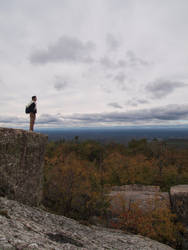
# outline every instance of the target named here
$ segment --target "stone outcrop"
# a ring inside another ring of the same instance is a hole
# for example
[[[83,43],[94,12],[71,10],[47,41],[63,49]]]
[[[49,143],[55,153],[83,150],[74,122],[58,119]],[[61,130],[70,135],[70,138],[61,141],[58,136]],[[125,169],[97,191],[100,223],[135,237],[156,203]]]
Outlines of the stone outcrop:
[[[43,164],[45,149],[47,142],[47,136],[32,132],[21,130],[16,129],[0,128],[0,196],[6,196],[12,199],[20,201],[26,204],[37,206],[40,202],[42,198],[42,190],[43,168]]]
[[[185,224],[188,225],[188,185],[179,185],[171,187],[170,191],[170,195],[172,207],[173,209],[176,213],[177,214],[180,221]]]
[[[51,214],[37,208],[30,207],[13,200],[8,200],[5,198],[0,198],[0,249],[7,250],[27,250],[31,249],[40,250],[54,250],[69,249],[73,250],[80,249],[87,249],[92,250],[103,249],[124,250],[122,249],[131,250],[169,250],[173,248],[165,245],[142,236],[136,235],[125,234],[121,231],[108,229],[94,226],[84,226],[73,220],[62,216]]]
[[[188,249],[188,185],[179,185],[171,187],[170,191],[170,195],[171,203],[173,211],[177,214],[178,218],[179,221],[184,225],[185,229],[186,230],[184,234],[183,249]]]
[[[160,187],[158,186],[153,186],[149,185],[151,186],[147,185],[149,186],[138,184],[133,184],[129,185],[115,186],[113,186],[111,190],[114,191],[137,191],[142,192],[140,191],[156,192],[160,192]]]
[[[160,192],[160,187],[158,186],[147,186],[134,184],[132,185],[116,186],[112,188],[112,190],[109,195],[111,199],[111,212],[114,214],[118,214],[122,212],[122,209],[130,207],[132,203],[137,203],[141,209],[146,210],[147,208],[156,207],[160,207],[161,205],[170,207],[170,203],[169,194],[166,192]]]

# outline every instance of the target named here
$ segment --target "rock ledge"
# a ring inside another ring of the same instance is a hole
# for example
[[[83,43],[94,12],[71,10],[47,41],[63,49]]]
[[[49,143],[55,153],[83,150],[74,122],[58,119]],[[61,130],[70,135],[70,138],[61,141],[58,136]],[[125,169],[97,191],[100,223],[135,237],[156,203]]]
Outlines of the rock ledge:
[[[87,249],[91,250],[98,249],[113,249],[139,250],[169,250],[173,248],[141,236],[124,234],[123,232],[115,230],[108,229],[92,226],[93,227],[84,226],[73,220],[65,217],[48,213],[40,209],[31,207],[18,202],[1,197],[0,200],[0,249],[7,250],[17,250],[15,249],[24,250],[34,249],[42,250],[49,249],[47,250],[76,249]]]

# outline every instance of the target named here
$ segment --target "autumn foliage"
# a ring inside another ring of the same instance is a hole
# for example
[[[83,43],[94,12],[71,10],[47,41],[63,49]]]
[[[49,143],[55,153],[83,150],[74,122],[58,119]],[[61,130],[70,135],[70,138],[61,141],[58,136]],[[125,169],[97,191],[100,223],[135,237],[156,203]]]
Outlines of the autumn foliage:
[[[119,229],[148,237],[155,240],[168,244],[177,249],[181,248],[181,243],[182,239],[181,235],[184,231],[184,228],[181,223],[177,222],[177,218],[176,216],[165,203],[161,203],[157,196],[154,202],[155,203],[148,201],[144,209],[143,210],[142,204],[138,202],[131,202],[127,208],[122,203],[123,210],[118,216],[117,222],[112,222],[111,224],[113,228]]]
[[[44,205],[50,210],[60,214],[80,220],[90,220],[91,217],[96,216],[102,218],[106,218],[108,214],[109,200],[107,194],[111,186],[130,184],[159,185],[163,191],[169,191],[169,188],[173,185],[188,183],[188,150],[182,149],[169,148],[164,142],[154,140],[150,142],[144,139],[140,140],[131,140],[127,146],[114,143],[104,144],[94,141],[89,141],[79,142],[78,138],[72,141],[68,141],[50,142],[46,154],[44,172]],[[120,215],[120,222],[116,227],[147,236],[172,245],[176,244],[180,229],[175,222],[176,220],[174,216],[167,207],[162,207],[158,210],[153,210],[147,213],[142,212],[137,204],[133,204],[131,209]]]
[[[49,151],[49,156],[47,152],[45,168],[44,195],[44,203],[47,207],[56,212],[76,219],[80,219],[84,220],[88,219],[93,215],[99,216],[104,215],[106,210],[108,206],[108,200],[106,196],[106,188],[102,184],[101,176],[101,172],[99,166],[95,166],[95,162],[87,160],[83,157],[78,157],[76,150],[76,145],[70,143],[66,143],[58,145],[49,145],[49,147],[56,147]]]

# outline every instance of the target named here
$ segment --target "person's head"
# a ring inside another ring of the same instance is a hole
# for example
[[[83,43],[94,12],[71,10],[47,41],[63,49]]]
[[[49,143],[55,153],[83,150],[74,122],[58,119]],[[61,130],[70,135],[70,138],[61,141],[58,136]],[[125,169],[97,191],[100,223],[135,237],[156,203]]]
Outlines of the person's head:
[[[32,101],[37,101],[37,97],[36,96],[32,96]]]

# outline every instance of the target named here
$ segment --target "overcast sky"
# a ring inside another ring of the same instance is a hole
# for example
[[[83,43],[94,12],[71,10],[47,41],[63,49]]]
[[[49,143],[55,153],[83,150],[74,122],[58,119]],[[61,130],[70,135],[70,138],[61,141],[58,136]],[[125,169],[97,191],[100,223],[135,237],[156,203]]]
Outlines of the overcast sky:
[[[57,127],[78,126],[157,125],[169,125],[188,124],[188,0],[182,0],[52,0],[34,0],[30,1],[20,0],[0,0],[0,98],[0,126],[25,127],[28,121],[28,116],[24,113],[25,105],[29,102],[32,95],[38,95],[38,107],[37,126]]]

